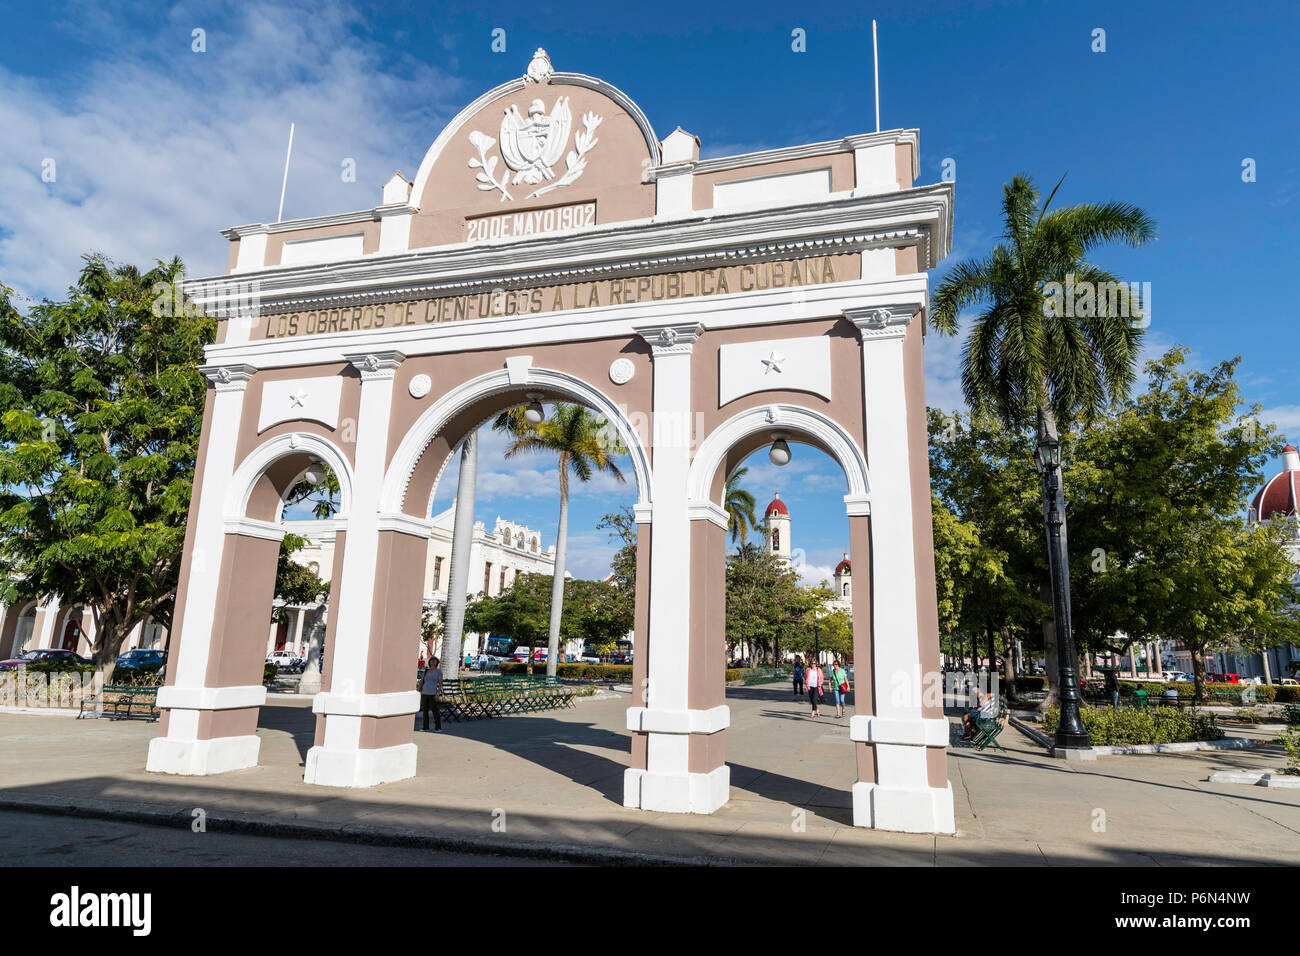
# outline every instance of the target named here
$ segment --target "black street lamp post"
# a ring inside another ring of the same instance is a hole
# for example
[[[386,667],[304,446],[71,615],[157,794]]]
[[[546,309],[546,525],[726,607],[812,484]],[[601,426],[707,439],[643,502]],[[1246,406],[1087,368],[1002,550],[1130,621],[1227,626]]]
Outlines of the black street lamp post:
[[[1055,747],[1060,750],[1083,750],[1091,748],[1091,739],[1081,720],[1079,685],[1071,627],[1068,555],[1063,531],[1065,502],[1060,477],[1060,441],[1054,434],[1044,433],[1039,439],[1035,459],[1042,480],[1045,503],[1044,520],[1048,543],[1050,572],[1058,651],[1060,716],[1055,736]]]

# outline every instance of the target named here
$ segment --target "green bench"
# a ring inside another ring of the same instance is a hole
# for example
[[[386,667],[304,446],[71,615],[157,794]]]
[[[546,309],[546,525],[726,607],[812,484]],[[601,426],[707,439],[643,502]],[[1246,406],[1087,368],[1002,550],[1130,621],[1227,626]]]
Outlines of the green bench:
[[[998,750],[1006,751],[998,742],[998,738],[1005,728],[1008,721],[1009,712],[1005,702],[999,704],[998,716],[994,719],[980,718],[975,718],[976,731],[972,739],[972,744],[978,751],[982,751],[991,744]]]
[[[542,675],[483,677],[461,679],[444,679],[437,699],[440,715],[458,722],[468,720],[505,716],[573,706],[576,691],[560,682],[558,678]]]
[[[100,693],[83,696],[77,718],[88,716],[108,716],[114,719],[125,719],[138,718],[157,721],[159,714],[156,704],[157,686],[106,685]]]

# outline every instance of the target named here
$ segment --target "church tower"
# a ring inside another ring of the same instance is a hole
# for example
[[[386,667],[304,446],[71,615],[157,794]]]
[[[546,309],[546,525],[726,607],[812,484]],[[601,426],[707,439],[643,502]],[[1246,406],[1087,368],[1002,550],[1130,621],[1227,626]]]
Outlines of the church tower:
[[[767,507],[764,515],[766,544],[768,552],[789,562],[791,557],[791,543],[790,539],[791,519],[787,506],[780,500],[779,491]]]
[[[851,597],[851,565],[849,553],[845,552],[842,561],[838,563],[834,570],[834,587],[836,599],[842,601],[849,601]]]

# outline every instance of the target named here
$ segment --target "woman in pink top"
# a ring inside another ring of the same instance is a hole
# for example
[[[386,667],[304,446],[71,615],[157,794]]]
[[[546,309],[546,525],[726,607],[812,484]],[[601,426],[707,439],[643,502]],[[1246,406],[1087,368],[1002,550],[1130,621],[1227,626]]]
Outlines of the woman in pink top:
[[[824,674],[817,661],[810,661],[805,670],[805,678],[811,709],[811,714],[814,718],[819,717],[819,704],[821,693],[821,685]]]

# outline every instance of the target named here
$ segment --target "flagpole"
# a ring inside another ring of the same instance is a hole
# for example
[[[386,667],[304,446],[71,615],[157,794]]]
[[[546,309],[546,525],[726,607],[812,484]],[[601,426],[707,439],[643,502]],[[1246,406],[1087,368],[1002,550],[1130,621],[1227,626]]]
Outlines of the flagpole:
[[[880,132],[880,110],[879,87],[878,56],[877,29],[877,24],[874,18],[872,23],[873,35],[873,66],[875,93],[875,110],[876,132]]]
[[[281,222],[289,167],[293,138],[295,124],[291,122],[291,126],[286,157],[279,208],[277,216],[277,222]]]

